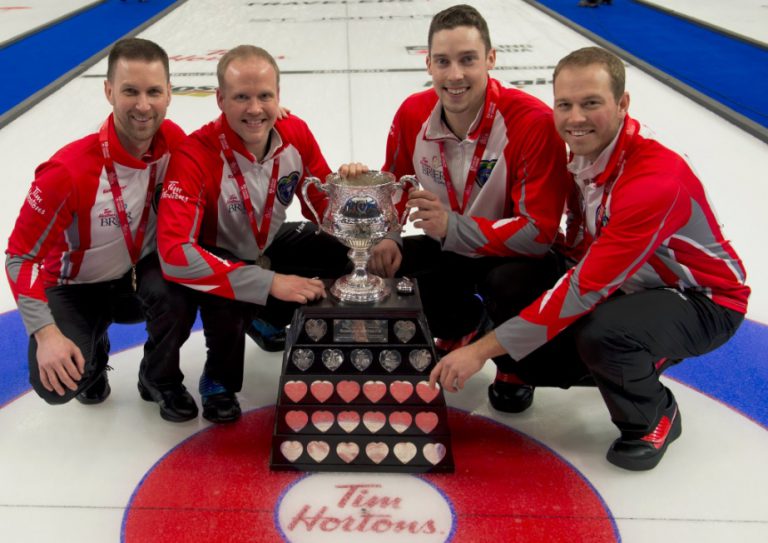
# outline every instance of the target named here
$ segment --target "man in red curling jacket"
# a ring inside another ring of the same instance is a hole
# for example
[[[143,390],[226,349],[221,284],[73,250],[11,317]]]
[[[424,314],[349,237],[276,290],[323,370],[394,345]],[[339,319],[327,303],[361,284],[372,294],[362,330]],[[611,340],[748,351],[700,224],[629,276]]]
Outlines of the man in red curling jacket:
[[[440,351],[449,351],[482,336],[485,311],[494,323],[510,312],[518,312],[554,283],[561,272],[550,248],[556,237],[569,184],[565,148],[553,125],[551,109],[539,100],[519,90],[505,88],[488,74],[496,60],[485,19],[472,6],[456,5],[436,14],[429,25],[427,67],[434,87],[408,97],[397,111],[388,136],[385,169],[397,175],[416,174],[423,190],[412,192],[408,206],[418,210],[410,217],[427,235],[403,237],[402,247],[393,239],[382,240],[373,250],[371,270],[386,276],[397,274],[417,277],[426,315]],[[489,389],[490,401],[501,410],[519,402],[521,398],[504,396],[492,384]],[[529,389],[512,390],[524,400],[531,397]]]
[[[241,45],[229,51],[219,60],[217,100],[222,115],[193,133],[172,159],[160,203],[158,234],[158,248],[165,277],[186,286],[199,305],[209,352],[200,384],[204,417],[213,422],[229,422],[239,419],[241,411],[236,394],[242,387],[245,333],[254,315],[268,306],[269,322],[278,327],[287,325],[297,303],[302,304],[325,296],[324,284],[316,277],[336,277],[343,274],[348,262],[345,247],[326,234],[317,235],[313,223],[285,223],[286,210],[308,174],[322,179],[331,172],[312,133],[304,122],[292,114],[279,120],[279,69],[272,56],[260,47]],[[327,204],[325,194],[311,186],[308,195],[321,216]],[[305,202],[299,197],[305,217],[311,216]],[[183,326],[192,326],[192,315]]]
[[[502,370],[516,377],[518,385],[508,382],[506,386],[570,386],[586,379],[595,382],[621,435],[608,449],[608,461],[629,471],[653,469],[682,430],[680,412],[671,391],[660,383],[659,375],[670,363],[709,352],[724,343],[734,334],[745,316],[750,289],[745,285],[745,272],[739,257],[723,234],[699,179],[681,157],[645,135],[639,123],[628,115],[629,96],[625,91],[624,65],[615,55],[593,46],[573,52],[561,60],[554,71],[554,119],[559,132],[571,149],[572,158],[568,167],[575,181],[568,202],[568,226],[559,250],[573,265],[548,292],[480,340],[443,358],[431,374],[431,383],[440,382],[448,391],[456,391],[492,357],[507,356]]]
[[[106,372],[109,353],[108,326],[113,322],[146,322],[148,336],[140,369],[139,388],[143,399],[158,402],[162,418],[178,423],[197,417],[197,405],[182,383],[183,377],[179,367],[179,349],[189,334],[178,330],[175,316],[186,303],[184,289],[163,279],[155,251],[155,194],[162,184],[170,154],[184,138],[183,131],[164,117],[170,101],[169,64],[167,53],[155,43],[140,38],[117,41],[109,55],[105,94],[114,111],[97,132],[66,146],[37,168],[34,180],[8,242],[6,270],[22,319],[30,336],[29,365],[30,382],[37,393],[50,404],[63,404],[74,398],[85,404],[101,403],[111,394]]]

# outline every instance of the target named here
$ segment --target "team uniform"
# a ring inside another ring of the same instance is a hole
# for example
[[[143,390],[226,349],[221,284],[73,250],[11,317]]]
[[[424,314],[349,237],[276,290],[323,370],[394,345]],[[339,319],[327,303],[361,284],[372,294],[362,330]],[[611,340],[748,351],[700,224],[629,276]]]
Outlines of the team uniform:
[[[311,217],[300,191],[306,175],[324,179],[330,170],[311,132],[303,121],[294,116],[277,121],[271,133],[265,158],[258,162],[222,116],[192,134],[184,146],[174,155],[161,198],[158,247],[163,270],[167,278],[196,291],[209,349],[205,374],[232,392],[241,390],[245,327],[253,317],[254,307],[275,304],[269,315],[286,325],[295,306],[268,297],[275,272],[324,277],[340,275],[346,265],[346,249],[326,234],[315,235],[316,227],[306,223],[285,223],[287,209],[297,192],[304,216]],[[316,210],[323,214],[327,201],[325,194],[311,186],[307,194]],[[253,221],[248,217],[249,205],[254,211]],[[245,183],[239,187],[238,174]]]
[[[566,233],[557,243],[558,250],[576,263],[551,288],[516,316],[496,327],[496,337],[515,362],[504,364],[504,370],[516,373],[525,383],[568,387],[590,376],[599,387],[615,424],[625,433],[643,435],[658,424],[662,412],[674,401],[657,376],[669,361],[703,354],[721,345],[733,335],[744,317],[750,292],[741,260],[723,234],[700,181],[682,158],[654,140],[642,136],[639,123],[627,116],[615,139],[592,164],[578,156],[568,164],[576,182],[568,199]]]
[[[103,372],[107,364],[109,348],[107,329],[112,322],[140,322],[147,315],[147,339],[140,374],[152,385],[181,383],[183,376],[179,369],[178,348],[181,344],[171,331],[173,318],[167,316],[166,289],[154,251],[156,222],[151,183],[159,189],[167,169],[170,153],[186,136],[172,121],[165,120],[155,136],[147,155],[140,160],[130,155],[120,144],[111,115],[99,131],[66,146],[37,168],[34,180],[8,242],[6,268],[12,291],[30,339],[29,366],[31,383],[36,392],[50,403],[63,403],[87,389]],[[67,390],[63,397],[48,391],[40,383],[36,355],[37,345],[33,334],[45,326],[54,323],[80,348],[86,361],[85,372],[76,391]],[[133,258],[128,249],[109,175],[111,167],[117,177],[132,241],[143,239]]]
[[[570,181],[567,176],[565,147],[555,130],[551,109],[536,98],[518,90],[505,88],[489,77],[484,106],[463,141],[454,135],[443,119],[442,106],[434,89],[414,94],[403,103],[396,114],[388,137],[386,161],[383,169],[396,175],[415,174],[423,188],[437,195],[449,213],[447,235],[440,243],[425,236],[404,237],[403,242],[403,262],[399,274],[421,277],[420,288],[430,326],[437,337],[458,338],[475,328],[483,308],[475,296],[477,287],[485,295],[492,319],[497,305],[521,309],[552,283],[556,275],[549,252],[557,233]]]

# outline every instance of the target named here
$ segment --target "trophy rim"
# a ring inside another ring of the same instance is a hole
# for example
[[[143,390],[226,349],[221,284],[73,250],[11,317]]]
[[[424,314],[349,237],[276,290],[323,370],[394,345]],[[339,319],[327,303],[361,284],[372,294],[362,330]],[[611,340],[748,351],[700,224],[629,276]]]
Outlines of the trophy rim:
[[[390,172],[378,170],[370,170],[364,174],[360,174],[360,176],[368,176],[372,175],[375,177],[381,176],[383,178],[381,182],[369,184],[364,184],[358,185],[346,182],[348,178],[342,177],[338,172],[333,172],[327,175],[325,179],[325,183],[340,187],[363,188],[371,188],[384,186],[396,182],[396,176]]]

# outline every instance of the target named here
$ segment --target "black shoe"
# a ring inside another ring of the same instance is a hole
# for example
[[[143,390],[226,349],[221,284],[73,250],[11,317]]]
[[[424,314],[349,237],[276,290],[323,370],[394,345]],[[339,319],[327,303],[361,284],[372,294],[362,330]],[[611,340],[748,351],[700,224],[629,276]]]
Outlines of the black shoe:
[[[222,423],[233,422],[239,419],[241,415],[241,409],[235,394],[228,392],[223,392],[203,397],[203,418],[214,423]]]
[[[529,385],[505,383],[497,381],[489,385],[488,392],[489,400],[493,408],[499,411],[507,413],[519,413],[524,411],[532,405],[534,393],[534,387]]]
[[[269,352],[279,352],[284,351],[286,342],[286,332],[284,328],[276,331],[270,334],[265,334],[257,324],[259,324],[258,319],[250,324],[246,331],[247,335],[253,339],[262,350]],[[266,326],[270,327],[272,326],[267,324]]]
[[[665,411],[660,421],[653,431],[639,438],[629,439],[622,437],[613,442],[607,453],[607,460],[611,463],[626,470],[639,471],[650,470],[658,464],[664,455],[668,445],[679,437],[682,432],[681,417],[676,402],[672,396],[672,403]]]
[[[163,390],[148,387],[144,385],[139,380],[138,387],[140,395],[143,400],[158,403],[160,410],[160,416],[165,420],[172,422],[183,422],[191,420],[197,417],[198,413],[198,408],[193,398],[182,384],[177,385]]]
[[[109,396],[111,392],[111,388],[109,384],[107,374],[106,375],[106,368],[97,379],[92,383],[90,387],[76,395],[76,398],[81,404],[90,405],[98,404],[104,402]]]

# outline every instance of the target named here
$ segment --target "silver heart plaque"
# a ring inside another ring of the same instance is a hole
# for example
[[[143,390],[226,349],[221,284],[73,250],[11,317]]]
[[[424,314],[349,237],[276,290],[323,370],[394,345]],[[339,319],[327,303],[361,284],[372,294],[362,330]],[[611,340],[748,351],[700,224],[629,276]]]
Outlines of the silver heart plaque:
[[[321,358],[323,363],[330,371],[334,371],[340,367],[344,359],[342,351],[338,349],[327,349],[322,352]]]
[[[432,360],[431,353],[426,349],[418,349],[412,350],[409,354],[409,361],[412,366],[418,371],[424,371],[428,367]]]
[[[395,336],[403,343],[406,343],[411,340],[414,336],[416,331],[416,327],[415,323],[411,321],[399,320],[394,323],[393,328]]]
[[[372,352],[368,349],[355,349],[350,352],[350,357],[352,365],[359,371],[363,372],[369,367],[372,362],[373,357]]]
[[[292,354],[292,361],[296,367],[297,367],[302,371],[306,371],[310,367],[311,367],[314,361],[314,353],[309,349],[303,349],[295,349]]]
[[[321,319],[310,319],[305,322],[305,331],[308,337],[314,341],[317,342],[324,337],[327,332],[328,327],[326,322]]]
[[[379,357],[379,361],[382,367],[387,371],[391,373],[401,364],[401,356],[399,352],[394,350],[385,349],[380,353]]]

